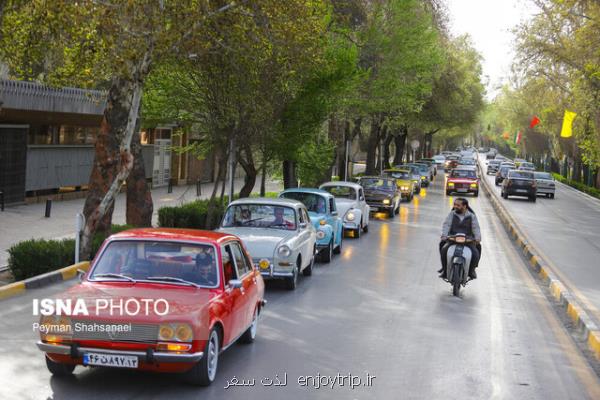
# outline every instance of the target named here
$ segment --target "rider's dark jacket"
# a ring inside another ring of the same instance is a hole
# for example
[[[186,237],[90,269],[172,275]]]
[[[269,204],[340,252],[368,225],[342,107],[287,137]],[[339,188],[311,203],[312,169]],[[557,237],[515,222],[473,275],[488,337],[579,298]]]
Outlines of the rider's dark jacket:
[[[481,233],[478,221],[476,215],[468,210],[463,214],[457,214],[453,209],[447,217],[442,226],[442,236],[449,236],[461,233],[474,238],[474,239],[481,242]]]

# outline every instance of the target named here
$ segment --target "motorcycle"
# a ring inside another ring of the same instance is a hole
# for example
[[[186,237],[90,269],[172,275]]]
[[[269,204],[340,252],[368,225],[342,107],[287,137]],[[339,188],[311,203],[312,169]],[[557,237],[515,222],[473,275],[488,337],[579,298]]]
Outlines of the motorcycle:
[[[448,237],[448,240],[454,243],[448,248],[447,257],[447,280],[452,286],[452,292],[454,296],[459,296],[461,286],[465,286],[469,279],[468,273],[472,255],[471,249],[466,244],[473,242],[473,239],[463,234],[457,234]]]

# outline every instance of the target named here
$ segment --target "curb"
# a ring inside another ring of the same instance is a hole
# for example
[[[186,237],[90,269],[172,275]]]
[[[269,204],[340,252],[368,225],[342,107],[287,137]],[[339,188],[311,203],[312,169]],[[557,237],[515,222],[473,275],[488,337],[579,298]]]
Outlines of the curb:
[[[552,296],[572,322],[577,332],[586,343],[589,350],[593,353],[597,360],[600,360],[600,329],[591,318],[571,293],[567,290],[565,286],[553,273],[539,251],[530,244],[525,236],[505,207],[501,203],[497,194],[484,176],[481,180],[485,191],[506,230],[514,239],[521,251],[523,255],[528,261],[529,266],[538,276],[543,283],[549,290]],[[479,168],[481,175],[483,172],[480,164]]]
[[[85,261],[70,266],[53,271],[4,286],[0,287],[0,299],[4,299],[16,296],[24,292],[29,289],[36,289],[58,282],[69,280],[75,278],[77,275],[77,270],[80,269],[86,271],[90,268],[90,261]]]

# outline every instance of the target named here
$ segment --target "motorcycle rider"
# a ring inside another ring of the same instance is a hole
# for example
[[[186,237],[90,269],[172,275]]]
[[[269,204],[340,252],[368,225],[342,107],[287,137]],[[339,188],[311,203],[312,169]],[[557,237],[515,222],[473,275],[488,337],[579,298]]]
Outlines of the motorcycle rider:
[[[441,278],[446,279],[447,265],[447,254],[449,247],[454,243],[448,240],[448,236],[454,235],[462,233],[475,241],[464,244],[469,247],[472,253],[469,269],[469,279],[477,279],[475,268],[477,268],[481,253],[481,233],[478,221],[474,212],[470,207],[466,198],[457,198],[454,202],[453,208],[445,220],[442,228],[441,241],[439,245],[442,265],[442,269],[439,270]]]

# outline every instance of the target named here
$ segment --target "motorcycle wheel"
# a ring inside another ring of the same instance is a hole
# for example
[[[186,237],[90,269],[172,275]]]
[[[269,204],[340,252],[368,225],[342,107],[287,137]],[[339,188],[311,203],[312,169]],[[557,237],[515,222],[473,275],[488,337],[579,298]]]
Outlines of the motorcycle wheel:
[[[459,297],[460,290],[461,284],[461,275],[460,270],[463,269],[458,266],[453,267],[453,274],[452,278],[453,290],[452,289],[453,296]]]

